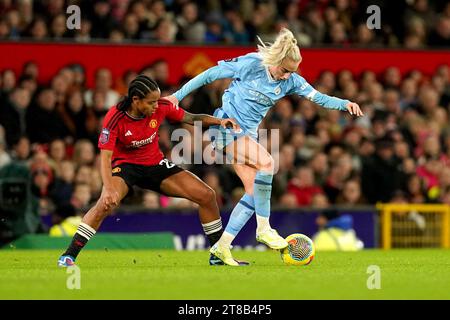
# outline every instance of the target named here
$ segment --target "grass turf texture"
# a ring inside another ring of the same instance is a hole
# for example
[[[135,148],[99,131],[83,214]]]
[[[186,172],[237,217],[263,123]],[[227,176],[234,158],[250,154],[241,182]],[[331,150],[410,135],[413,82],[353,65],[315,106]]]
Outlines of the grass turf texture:
[[[319,252],[313,262],[307,266],[286,266],[281,262],[278,251],[263,252],[235,251],[234,254],[237,258],[249,260],[253,265],[246,267],[212,267],[207,264],[209,254],[205,251],[188,252],[164,251],[121,251],[117,250],[101,251],[87,250],[81,253],[77,262],[81,270],[81,290],[68,290],[65,283],[70,275],[63,269],[55,267],[60,252],[52,250],[39,251],[11,250],[0,251],[0,299],[193,299],[374,299],[450,299],[450,250],[423,250],[394,250],[390,251],[370,250],[355,253]],[[366,268],[371,265],[378,265],[381,270],[381,290],[369,290],[366,285],[369,275]]]

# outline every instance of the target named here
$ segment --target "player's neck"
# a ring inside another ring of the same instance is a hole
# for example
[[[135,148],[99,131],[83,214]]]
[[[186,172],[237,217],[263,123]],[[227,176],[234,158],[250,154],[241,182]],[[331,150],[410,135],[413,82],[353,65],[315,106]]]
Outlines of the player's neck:
[[[138,112],[137,108],[133,108],[133,106],[131,106],[127,111],[126,109],[126,113],[130,116],[136,118],[140,118],[144,117],[144,113],[143,115],[139,110]]]
[[[273,67],[267,67],[268,73],[271,78],[271,80],[276,81],[275,79]]]

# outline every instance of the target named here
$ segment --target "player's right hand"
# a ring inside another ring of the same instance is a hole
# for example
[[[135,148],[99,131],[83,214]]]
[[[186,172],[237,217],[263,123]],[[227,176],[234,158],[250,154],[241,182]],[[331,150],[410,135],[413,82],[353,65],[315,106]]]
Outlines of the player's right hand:
[[[117,191],[115,189],[111,188],[105,188],[103,193],[101,197],[102,198],[102,202],[105,209],[106,210],[108,210],[118,205],[119,201],[119,195]]]
[[[348,112],[352,115],[354,115],[358,117],[363,116],[365,116],[364,115],[358,104],[353,102],[349,102],[346,107]]]

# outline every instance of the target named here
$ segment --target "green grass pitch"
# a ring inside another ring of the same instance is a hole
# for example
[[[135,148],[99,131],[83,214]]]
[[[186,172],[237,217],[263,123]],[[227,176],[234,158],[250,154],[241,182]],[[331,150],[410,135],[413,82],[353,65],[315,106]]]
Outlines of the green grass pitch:
[[[38,251],[6,250],[0,251],[0,299],[181,299],[185,300],[206,299],[249,299],[254,300],[277,299],[450,299],[450,250],[426,249],[418,250],[393,250],[389,251],[373,250],[352,253],[332,252],[318,252],[313,262],[307,266],[296,267],[283,265],[277,251],[256,252],[252,251],[234,251],[234,257],[249,260],[253,265],[246,267],[210,267],[207,263],[208,255],[206,251],[185,252],[167,251],[85,251],[81,253],[77,262],[81,272],[81,290],[67,290],[66,281],[72,274],[67,274],[65,269],[56,268],[56,262],[60,252],[52,250]],[[372,275],[366,272],[370,265],[379,266],[381,273],[381,289],[367,289],[367,280]]]

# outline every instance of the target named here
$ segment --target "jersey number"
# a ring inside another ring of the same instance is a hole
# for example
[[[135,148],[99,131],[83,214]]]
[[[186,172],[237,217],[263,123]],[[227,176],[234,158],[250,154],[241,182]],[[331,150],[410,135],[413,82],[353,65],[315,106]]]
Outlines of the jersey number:
[[[175,164],[170,162],[169,160],[165,159],[164,159],[160,161],[159,165],[163,165],[163,164],[169,169],[173,168],[175,165]]]

